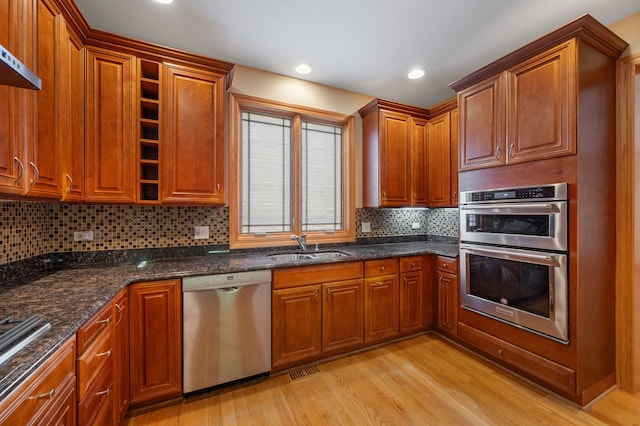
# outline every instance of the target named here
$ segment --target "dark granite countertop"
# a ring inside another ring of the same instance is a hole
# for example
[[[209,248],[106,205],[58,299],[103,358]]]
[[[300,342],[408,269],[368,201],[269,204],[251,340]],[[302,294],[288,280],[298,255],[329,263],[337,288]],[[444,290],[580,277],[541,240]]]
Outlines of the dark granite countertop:
[[[36,369],[123,288],[133,282],[158,280],[200,275],[216,274],[266,269],[273,269],[325,263],[354,261],[390,257],[397,257],[431,253],[452,257],[458,256],[458,248],[456,243],[426,241],[413,242],[346,246],[338,249],[351,253],[352,256],[322,260],[274,261],[264,253],[215,253],[210,255],[156,260],[134,264],[80,267],[69,268],[3,285],[0,289],[2,296],[0,303],[0,318],[10,316],[16,319],[24,319],[31,315],[39,315],[51,324],[50,330],[0,366],[0,400],[4,399],[16,386]]]

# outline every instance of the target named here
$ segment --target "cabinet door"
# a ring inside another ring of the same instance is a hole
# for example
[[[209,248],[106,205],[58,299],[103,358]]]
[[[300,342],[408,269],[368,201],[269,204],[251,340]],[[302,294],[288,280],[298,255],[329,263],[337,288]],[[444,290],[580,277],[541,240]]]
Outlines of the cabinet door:
[[[60,152],[62,199],[66,201],[84,201],[85,169],[85,70],[85,60],[84,47],[80,39],[69,29],[68,25],[63,25],[62,30],[60,56],[60,98],[62,111],[60,123],[61,129]]]
[[[423,325],[423,276],[421,271],[402,273],[400,279],[399,300],[400,318],[399,331],[404,332],[420,329]]]
[[[430,207],[446,207],[450,205],[450,113],[444,113],[430,120],[428,124],[428,152],[429,178],[428,203]]]
[[[387,276],[368,278],[365,281],[365,340],[367,343],[380,340],[397,335],[399,330],[398,301],[398,280],[397,275],[387,275]]]
[[[507,163],[516,163],[576,153],[576,79],[574,71],[576,67],[575,41],[570,40],[509,70],[509,96],[507,116],[508,120],[508,148]]]
[[[35,46],[36,52],[36,61],[35,72],[42,80],[42,89],[35,93],[34,113],[37,123],[36,134],[28,141],[24,180],[28,195],[53,198],[60,198],[61,194],[59,161],[60,157],[59,142],[64,118],[61,113],[62,104],[60,96],[61,90],[60,84],[62,80],[61,67],[60,34],[65,23],[63,17],[50,0],[39,0],[37,9],[36,32],[37,37]]]
[[[449,204],[453,207],[458,207],[459,203],[458,186],[458,163],[459,159],[458,128],[459,122],[458,109],[451,111],[450,116],[450,183],[451,203]]]
[[[409,206],[411,202],[411,135],[412,131],[411,124],[411,117],[407,114],[403,114],[385,111],[380,112],[380,162],[379,166],[380,174],[380,206],[387,207],[396,207]]]
[[[321,285],[312,285],[287,289],[274,290],[272,294],[272,367],[277,367],[317,356],[321,354]]]
[[[458,292],[458,283],[457,276],[453,274],[438,272],[438,306],[437,325],[439,329],[453,336],[457,335],[457,318],[458,300],[457,296]]]
[[[412,118],[411,157],[411,206],[428,206],[428,173],[429,169],[428,164],[427,149],[428,139],[427,120],[415,118]]]
[[[322,351],[325,352],[338,349],[342,349],[364,343],[364,312],[363,281],[361,280],[323,284],[322,289],[323,294],[322,307]]]
[[[21,177],[24,172],[24,163],[20,149],[25,138],[23,131],[32,124],[25,108],[26,95],[33,96],[29,90],[0,85],[0,192],[14,194],[23,194]],[[0,44],[10,50],[21,62],[26,63],[22,47],[26,42],[25,34],[28,27],[25,21],[26,14],[22,11],[26,2],[8,1],[0,1]]]
[[[165,82],[162,124],[164,129],[163,142],[160,148],[162,178],[162,203],[193,203],[213,205],[224,205],[224,84],[224,77],[218,74],[172,65],[165,65],[163,77]]]
[[[182,396],[182,376],[181,289],[179,280],[162,281],[134,284],[130,286],[130,401],[131,405],[155,402]]]
[[[504,118],[505,112],[504,73],[479,83],[458,93],[459,123],[460,132],[459,136],[460,170],[467,170],[504,165],[504,145],[505,137],[504,133],[505,125]]]
[[[88,46],[87,51],[86,90],[86,197],[86,201],[105,202],[133,202],[135,198],[134,144],[135,140],[134,118],[135,104],[135,57],[128,55]]]
[[[114,337],[115,341],[114,348],[115,352],[114,361],[114,373],[113,377],[114,391],[113,424],[118,424],[123,421],[129,404],[129,356],[130,350],[129,315],[128,288],[124,288],[116,297],[113,304],[114,311],[113,316],[115,320],[114,331]]]

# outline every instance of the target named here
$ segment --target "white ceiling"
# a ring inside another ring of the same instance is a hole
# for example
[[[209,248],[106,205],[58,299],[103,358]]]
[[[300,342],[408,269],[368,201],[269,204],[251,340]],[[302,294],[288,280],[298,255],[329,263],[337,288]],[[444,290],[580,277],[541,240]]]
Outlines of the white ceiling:
[[[587,12],[607,26],[640,10],[640,1],[634,0],[177,0],[171,5],[160,5],[151,0],[73,0],[92,28],[192,52],[241,65],[300,78],[293,69],[298,63],[307,62],[314,70],[303,79],[326,85],[422,107],[430,107],[455,95],[447,85]],[[405,75],[416,66],[427,69],[426,77],[410,81]]]

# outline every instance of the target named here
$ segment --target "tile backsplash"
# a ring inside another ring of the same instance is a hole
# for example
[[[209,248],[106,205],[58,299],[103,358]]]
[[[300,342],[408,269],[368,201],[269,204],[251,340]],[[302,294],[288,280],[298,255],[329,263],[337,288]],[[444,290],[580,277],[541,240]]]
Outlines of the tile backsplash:
[[[227,208],[166,206],[100,205],[23,202],[0,202],[0,244],[1,250],[0,265],[49,253],[154,248],[228,244],[229,234],[229,217]],[[458,209],[378,209],[362,208],[356,210],[357,238],[432,235],[458,237]],[[193,236],[195,225],[209,225],[211,238],[195,240]],[[73,233],[77,231],[94,231],[94,241],[84,242],[73,241]],[[362,222],[370,222],[371,232],[362,233]],[[415,223],[419,224],[417,229],[411,226]]]

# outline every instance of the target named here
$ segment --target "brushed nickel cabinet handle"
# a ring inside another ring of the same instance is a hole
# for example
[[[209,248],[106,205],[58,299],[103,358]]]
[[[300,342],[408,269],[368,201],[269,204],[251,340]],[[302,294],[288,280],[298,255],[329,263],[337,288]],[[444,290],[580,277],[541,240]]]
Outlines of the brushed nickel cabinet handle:
[[[72,191],[74,184],[72,177],[67,173],[65,173],[66,178],[68,182],[67,193],[69,193]]]
[[[103,391],[97,392],[96,391],[96,395],[107,395],[107,396],[111,393],[112,389],[113,388],[109,388]]]
[[[510,146],[509,153],[509,158],[513,158],[515,145],[513,142]]]
[[[403,277],[404,283],[404,287],[407,288],[408,283],[408,279],[405,277]]]
[[[106,319],[104,320],[100,320],[96,322],[99,324],[104,324],[108,325],[110,324],[112,320],[112,316],[110,316]]]
[[[24,175],[25,168],[23,164],[19,158],[18,157],[14,157],[14,161],[16,161],[17,162],[20,169],[20,172],[18,176],[15,180],[15,183],[18,185],[16,186],[20,186],[20,182],[22,178]]]
[[[318,302],[318,292],[317,288],[314,292],[314,298],[316,305]]]
[[[32,185],[36,183],[40,177],[40,173],[38,168],[35,163],[30,161],[29,164],[34,170],[34,174],[35,174],[34,178],[31,182]]]
[[[117,310],[118,310],[119,316],[118,320],[116,321],[116,325],[120,324],[121,321],[123,317],[123,311],[124,307],[122,307],[118,304],[117,303],[114,305]]]
[[[41,394],[35,396],[34,399],[39,400],[50,400],[54,398],[55,394],[55,389],[53,389],[48,392]]]
[[[501,158],[501,148],[502,147],[498,146],[496,148],[496,153],[495,155],[496,159],[500,160]]]
[[[95,356],[100,357],[104,357],[102,356],[110,357],[112,353],[112,352],[113,351],[109,350],[108,351],[100,353],[99,353]]]
[[[382,191],[382,195],[384,201],[385,200],[387,199],[386,191]]]

